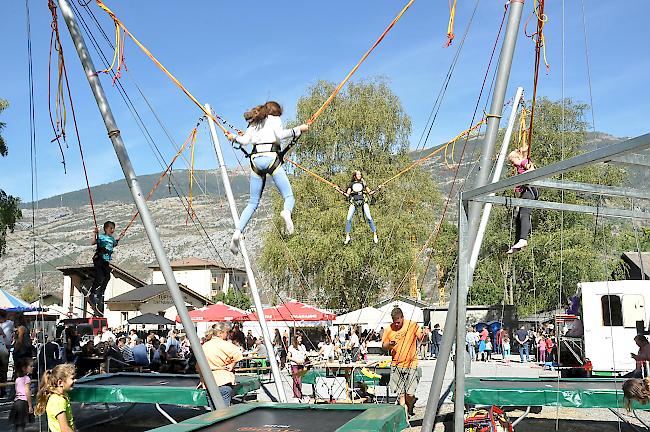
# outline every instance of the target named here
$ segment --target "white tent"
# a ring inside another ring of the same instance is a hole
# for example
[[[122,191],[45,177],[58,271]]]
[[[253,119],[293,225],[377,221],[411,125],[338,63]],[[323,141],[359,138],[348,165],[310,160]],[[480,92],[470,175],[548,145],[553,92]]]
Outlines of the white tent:
[[[384,327],[392,322],[392,320],[389,313],[387,314],[380,310],[373,307],[366,307],[361,309],[350,312],[346,314],[340,315],[333,321],[333,325],[359,325],[370,330],[379,330],[380,327]]]

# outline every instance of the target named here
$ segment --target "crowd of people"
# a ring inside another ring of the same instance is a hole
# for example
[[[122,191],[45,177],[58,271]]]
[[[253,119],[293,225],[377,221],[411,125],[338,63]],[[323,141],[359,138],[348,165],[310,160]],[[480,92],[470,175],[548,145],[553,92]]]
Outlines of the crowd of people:
[[[500,328],[491,334],[486,326],[476,326],[468,327],[466,335],[466,348],[472,361],[488,361],[495,360],[494,354],[499,356],[499,360],[510,363],[514,347],[518,351],[521,363],[531,362],[531,358],[535,358],[536,362],[543,365],[549,364],[552,368],[557,361],[557,341],[552,324],[535,331],[524,326],[512,331],[508,328]]]

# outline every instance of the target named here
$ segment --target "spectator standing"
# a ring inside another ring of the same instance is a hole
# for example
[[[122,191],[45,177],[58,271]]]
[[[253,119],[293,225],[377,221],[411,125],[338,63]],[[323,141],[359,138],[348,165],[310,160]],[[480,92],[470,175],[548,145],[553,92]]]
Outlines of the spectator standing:
[[[134,363],[139,366],[149,366],[150,362],[147,348],[145,344],[143,344],[141,339],[135,339],[135,345],[132,349],[132,354]]]
[[[515,332],[515,339],[519,345],[519,349],[520,359],[521,363],[524,363],[524,357],[526,362],[530,362],[529,353],[529,347],[530,341],[528,332],[525,328],[525,326],[521,326],[520,329]]]
[[[488,338],[489,333],[488,332],[487,327],[483,327],[483,328],[479,334],[479,338],[478,349],[479,353],[481,356],[481,361],[485,361],[485,356],[486,342]]]
[[[382,341],[383,349],[389,351],[392,358],[391,367],[390,386],[393,392],[397,394],[400,405],[404,406],[408,415],[412,417],[415,401],[415,396],[421,373],[418,367],[418,360],[416,350],[417,341],[422,339],[423,333],[416,322],[405,320],[401,308],[396,308],[390,313],[393,323],[385,330]]]
[[[236,382],[234,372],[235,364],[242,359],[243,355],[240,349],[231,342],[227,340],[230,328],[229,323],[217,323],[213,328],[213,336],[208,342],[204,343],[202,347],[215,380],[226,406],[230,405],[233,393],[233,386]]]
[[[502,352],[502,348],[503,338],[505,331],[503,327],[502,327],[496,332],[495,336],[494,347],[494,353],[497,354],[501,354]]]
[[[432,332],[430,338],[431,336],[430,353],[432,358],[436,359],[438,355],[440,348],[440,344],[442,340],[442,331],[439,324],[435,324]]]
[[[30,333],[27,327],[27,323],[23,315],[20,314],[16,316],[15,323],[15,335],[13,353],[13,360],[15,365],[21,358],[31,358],[33,355],[33,345],[32,345]]]
[[[468,329],[466,335],[466,348],[470,356],[470,361],[476,361],[476,341],[474,329],[473,327],[468,327]]]
[[[538,349],[538,362],[542,364],[546,363],[546,354],[547,348],[546,339],[543,334],[540,334],[539,336],[537,345]]]
[[[294,337],[292,344],[288,349],[287,360],[291,366],[291,373],[293,380],[293,395],[301,402],[305,401],[302,393],[301,372],[304,368],[307,357],[307,352],[305,347],[302,343],[302,335],[298,335]]]
[[[430,347],[430,342],[431,332],[428,326],[424,326],[423,331],[423,336],[422,340],[419,344],[419,353],[420,359],[427,359]]]
[[[490,337],[489,336],[486,340],[485,355],[486,353],[486,361],[490,361],[492,358],[493,345]]]
[[[510,338],[507,332],[503,335],[502,344],[502,355],[504,360],[506,364],[510,364],[511,346]]]
[[[0,386],[0,398],[5,396],[6,392],[6,388],[3,384],[7,382],[9,359],[10,356],[9,351],[11,347],[13,334],[13,322],[7,319],[7,311],[0,309]],[[12,329],[8,334],[5,329],[9,330],[10,327]]]

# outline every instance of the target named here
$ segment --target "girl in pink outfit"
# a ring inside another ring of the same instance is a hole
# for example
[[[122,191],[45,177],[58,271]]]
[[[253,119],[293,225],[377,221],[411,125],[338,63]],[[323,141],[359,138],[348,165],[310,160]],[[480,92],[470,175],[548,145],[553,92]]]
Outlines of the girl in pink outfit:
[[[538,345],[538,349],[539,355],[538,359],[540,363],[544,364],[546,361],[546,356],[547,346],[546,341],[543,335],[539,337]]]
[[[15,381],[15,398],[9,416],[9,422],[12,423],[16,432],[23,432],[31,414],[34,412],[32,402],[32,398],[30,386],[30,377],[33,367],[33,362],[31,358],[22,358],[17,361],[15,366],[17,374]]]

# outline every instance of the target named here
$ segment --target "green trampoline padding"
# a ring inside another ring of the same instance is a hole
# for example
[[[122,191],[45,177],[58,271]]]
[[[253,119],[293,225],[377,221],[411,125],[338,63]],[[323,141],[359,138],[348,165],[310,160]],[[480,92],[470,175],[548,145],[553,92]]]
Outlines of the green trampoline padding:
[[[154,403],[180,405],[207,406],[206,390],[196,388],[199,382],[198,375],[159,374],[155,373],[134,373],[122,372],[118,373],[96,375],[83,378],[78,380],[70,394],[71,401],[75,402],[98,403]],[[234,395],[244,395],[260,388],[260,379],[255,376],[238,376],[234,388]]]
[[[624,399],[622,389],[622,385],[625,379],[619,378],[587,378],[583,379],[557,378],[494,378],[466,377],[465,402],[466,404],[509,406],[557,406],[579,408],[624,408]],[[645,409],[650,409],[650,405],[639,405],[634,408]]]
[[[179,423],[155,429],[149,432],[189,432],[273,431],[312,432],[397,432],[409,427],[402,406],[390,405],[364,404],[345,405],[341,404],[321,405],[264,403],[254,403],[236,405],[195,417]]]

